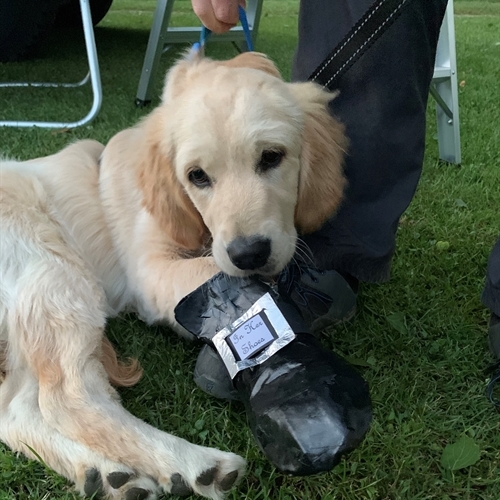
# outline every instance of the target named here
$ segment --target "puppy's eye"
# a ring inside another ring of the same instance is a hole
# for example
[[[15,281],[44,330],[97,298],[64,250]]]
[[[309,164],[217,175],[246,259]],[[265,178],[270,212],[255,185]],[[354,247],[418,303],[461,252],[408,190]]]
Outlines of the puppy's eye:
[[[188,175],[188,178],[191,183],[197,187],[201,188],[210,187],[212,183],[210,178],[208,176],[203,170],[198,168],[190,171]]]
[[[261,157],[258,164],[258,168],[262,171],[266,171],[273,168],[277,167],[281,162],[285,155],[285,152],[281,150],[276,150],[270,149],[262,151]]]

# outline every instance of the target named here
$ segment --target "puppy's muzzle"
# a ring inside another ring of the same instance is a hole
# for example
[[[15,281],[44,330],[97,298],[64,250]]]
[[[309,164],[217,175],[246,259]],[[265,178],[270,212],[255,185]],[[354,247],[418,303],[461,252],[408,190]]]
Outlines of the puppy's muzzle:
[[[253,270],[261,268],[268,262],[271,252],[271,243],[270,239],[257,235],[249,237],[239,237],[233,240],[227,247],[227,253],[232,263],[238,268],[242,270]]]

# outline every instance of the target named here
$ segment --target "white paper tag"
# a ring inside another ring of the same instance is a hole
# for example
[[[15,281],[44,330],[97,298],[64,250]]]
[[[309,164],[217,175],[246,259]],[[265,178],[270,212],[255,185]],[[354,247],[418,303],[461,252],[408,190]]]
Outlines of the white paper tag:
[[[212,340],[232,379],[236,376],[239,371],[258,365],[264,362],[281,349],[294,340],[295,334],[269,293],[266,293],[251,306],[243,315],[230,325],[216,333]]]
[[[245,360],[251,357],[272,343],[278,336],[273,328],[264,312],[260,312],[246,321],[230,335],[225,338],[234,353],[237,360]]]

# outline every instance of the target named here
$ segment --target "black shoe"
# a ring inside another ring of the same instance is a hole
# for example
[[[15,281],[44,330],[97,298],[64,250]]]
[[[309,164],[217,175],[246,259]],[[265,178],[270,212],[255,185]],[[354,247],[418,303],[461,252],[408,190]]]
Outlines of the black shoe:
[[[279,293],[290,298],[298,308],[309,330],[315,334],[329,326],[347,321],[353,317],[356,310],[357,288],[357,280],[349,276],[345,277],[333,270],[323,271],[295,262],[288,265],[277,278],[277,285]],[[194,380],[200,389],[214,397],[230,400],[239,400],[239,396],[233,385],[222,360],[209,348],[204,346],[200,351],[194,371]]]
[[[493,313],[492,313],[490,317],[488,333],[489,346],[491,351],[495,358],[500,360],[500,317]]]
[[[490,382],[487,387],[487,395],[489,399],[495,406],[500,407],[500,400],[495,395],[495,388],[500,387],[500,317],[493,313],[492,312],[490,319],[488,332],[489,344],[490,350],[497,360],[493,365],[489,367],[488,372],[492,373]]]
[[[256,278],[231,278],[220,273],[181,301],[175,311],[177,321],[186,329],[214,348],[214,334],[231,325],[265,295],[270,295],[295,334],[295,338],[260,364],[245,368],[234,375],[233,384],[246,408],[250,428],[258,444],[266,456],[280,471],[295,475],[309,475],[332,469],[339,461],[341,456],[359,445],[368,430],[372,418],[371,403],[367,383],[348,363],[330,351],[323,348],[307,329],[297,309],[290,299]],[[264,351],[258,350],[245,363],[263,355]],[[280,343],[276,340],[268,346],[271,350]],[[223,341],[226,351],[235,347]]]
[[[241,400],[238,392],[235,388],[226,367],[217,352],[206,343],[201,349],[198,356],[193,375],[193,378],[197,386],[206,393],[216,398],[228,400]]]
[[[333,270],[320,270],[294,261],[286,267],[277,278],[278,289],[280,293],[288,295],[299,309],[311,332],[316,333],[331,325],[342,323],[351,319],[356,311],[358,281],[350,276],[345,276]]]

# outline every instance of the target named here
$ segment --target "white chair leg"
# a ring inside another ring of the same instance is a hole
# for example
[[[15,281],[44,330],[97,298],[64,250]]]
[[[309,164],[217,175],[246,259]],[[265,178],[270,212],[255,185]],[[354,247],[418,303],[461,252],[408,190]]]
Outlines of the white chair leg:
[[[89,0],[79,0],[80,4],[89,69],[89,72],[85,78],[79,82],[73,83],[54,83],[50,82],[18,83],[1,83],[0,87],[27,87],[31,86],[38,87],[78,87],[84,85],[90,78],[93,94],[93,101],[91,109],[85,117],[80,120],[72,122],[21,121],[0,121],[0,126],[19,127],[65,128],[74,128],[88,123],[95,118],[101,107],[103,95],[96,47]]]
[[[140,79],[136,97],[136,106],[143,106],[148,104],[151,100],[152,89],[159,62],[165,45],[165,39],[172,11],[174,0],[158,0],[156,7],[149,39]]]
[[[437,50],[434,76],[431,88],[431,93],[436,101],[436,107],[439,153],[441,159],[450,163],[461,164],[460,128],[458,94],[458,81],[456,59],[455,34],[453,0],[449,0],[448,6],[441,30]]]

